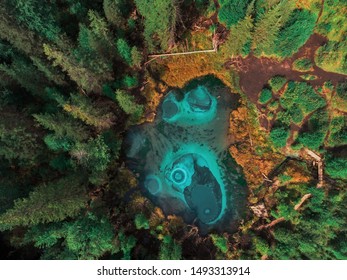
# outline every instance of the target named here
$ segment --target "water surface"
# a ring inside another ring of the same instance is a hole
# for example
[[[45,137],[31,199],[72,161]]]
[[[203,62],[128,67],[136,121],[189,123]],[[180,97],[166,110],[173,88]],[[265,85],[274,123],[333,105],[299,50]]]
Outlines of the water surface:
[[[166,214],[174,214],[181,215],[188,223],[195,223],[205,229],[221,227],[229,227],[240,218],[245,201],[246,193],[246,185],[242,175],[242,170],[231,157],[228,151],[232,137],[229,133],[229,120],[230,112],[238,107],[239,95],[230,92],[230,89],[212,75],[191,81],[182,89],[173,89],[168,92],[163,99],[154,122],[132,127],[127,136],[127,166],[138,174],[141,188]]]

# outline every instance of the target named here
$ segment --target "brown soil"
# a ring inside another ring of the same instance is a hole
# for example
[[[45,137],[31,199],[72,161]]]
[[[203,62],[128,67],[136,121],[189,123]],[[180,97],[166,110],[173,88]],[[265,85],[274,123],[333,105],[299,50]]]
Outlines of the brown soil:
[[[295,60],[302,57],[309,58],[314,63],[314,58],[316,50],[327,42],[326,38],[316,33],[314,33],[305,44],[293,56],[282,61],[268,58],[258,58],[251,54],[245,58],[237,58],[226,62],[224,66],[228,68],[231,66],[235,67],[239,74],[240,78],[240,86],[243,91],[253,103],[257,104],[259,110],[261,106],[257,102],[258,96],[263,87],[267,84],[269,79],[276,75],[285,76],[287,80],[300,81],[304,81],[310,84],[315,88],[323,85],[327,81],[331,81],[335,86],[337,82],[346,80],[346,75],[324,71],[324,70],[314,65],[312,71],[304,72],[318,77],[310,82],[299,77],[305,73],[293,70],[292,69],[292,65]],[[273,121],[269,121],[266,116],[267,115],[262,114],[259,119],[261,126],[269,130],[272,125]],[[293,125],[292,132],[300,130],[298,126]]]
[[[285,76],[288,80],[301,81],[305,81],[314,86],[321,86],[326,81],[330,80],[333,84],[346,79],[345,75],[325,71],[315,65],[312,71],[306,73],[317,76],[317,79],[311,81],[307,81],[301,78],[302,72],[292,70],[292,63],[298,58],[303,57],[307,57],[314,63],[314,55],[317,49],[326,43],[326,38],[320,35],[315,33],[309,39],[304,46],[301,47],[298,52],[291,57],[282,61],[266,58],[257,58],[252,54],[243,59],[238,59],[237,69],[240,76],[240,86],[244,93],[249,97],[252,102],[256,103],[258,99],[258,95],[261,90],[267,83],[270,78],[276,75],[280,75]],[[231,60],[224,65],[227,67],[236,64]]]

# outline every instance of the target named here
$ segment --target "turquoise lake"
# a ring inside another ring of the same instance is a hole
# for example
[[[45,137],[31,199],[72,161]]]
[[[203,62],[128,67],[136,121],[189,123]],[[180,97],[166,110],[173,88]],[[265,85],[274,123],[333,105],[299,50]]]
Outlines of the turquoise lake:
[[[172,89],[164,96],[157,113],[155,121],[151,123],[145,123],[131,128],[126,136],[127,164],[129,169],[139,175],[139,184],[145,195],[147,196],[167,214],[174,214],[182,216],[187,223],[194,223],[204,230],[208,230],[213,228],[227,230],[233,228],[244,212],[247,190],[241,167],[237,165],[229,153],[228,149],[233,138],[232,134],[229,130],[229,120],[230,112],[238,107],[239,95],[231,92],[229,88],[212,75],[192,80],[182,89]]]

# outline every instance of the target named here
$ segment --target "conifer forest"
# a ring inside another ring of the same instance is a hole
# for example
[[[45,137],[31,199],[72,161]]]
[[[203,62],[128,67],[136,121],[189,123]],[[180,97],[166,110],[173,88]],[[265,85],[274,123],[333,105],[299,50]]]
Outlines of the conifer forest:
[[[0,0],[0,259],[87,260],[211,260],[252,259],[273,260],[347,260],[347,0]]]

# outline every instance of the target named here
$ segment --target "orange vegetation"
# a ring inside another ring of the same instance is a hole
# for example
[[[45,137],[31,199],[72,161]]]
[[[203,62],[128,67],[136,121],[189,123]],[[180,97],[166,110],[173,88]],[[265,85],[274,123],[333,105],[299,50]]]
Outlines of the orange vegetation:
[[[259,126],[254,123],[254,116],[251,116],[250,111],[245,106],[241,106],[236,110],[231,113],[230,122],[230,129],[235,137],[235,143],[230,148],[230,152],[238,164],[242,166],[247,181],[250,188],[258,187],[275,166],[283,160],[283,156],[276,152],[269,144],[269,142],[263,131],[259,129]]]
[[[292,177],[288,180],[287,184],[288,183],[294,184],[303,183],[308,183],[311,179],[312,181],[312,176],[309,171],[296,163],[291,161],[291,162],[288,163],[283,173],[282,174]]]
[[[146,97],[147,102],[146,103],[145,117],[145,121],[149,122],[153,122],[156,115],[156,111],[162,97],[165,91],[167,91],[167,87],[162,84],[163,83],[157,82],[153,79],[149,77],[148,76],[146,85],[144,86],[142,94]]]
[[[207,54],[191,55],[185,55],[173,57],[169,57],[164,59],[158,60],[157,63],[165,66],[165,70],[161,78],[168,86],[177,87],[182,87],[188,82],[193,79],[198,77],[203,76],[210,74],[214,75],[221,80],[228,86],[232,88],[230,72],[224,69],[223,68],[223,61],[218,53],[205,53]]]
[[[315,5],[320,4],[321,6],[322,1],[320,0],[296,0],[296,4],[297,8],[302,9],[306,9],[310,10],[312,5],[315,4]]]

